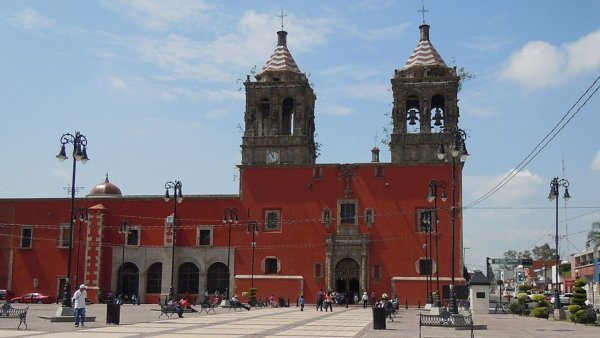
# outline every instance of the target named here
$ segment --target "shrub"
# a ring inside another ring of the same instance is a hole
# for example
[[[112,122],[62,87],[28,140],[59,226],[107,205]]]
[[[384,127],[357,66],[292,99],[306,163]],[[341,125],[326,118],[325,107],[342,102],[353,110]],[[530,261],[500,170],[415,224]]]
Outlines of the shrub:
[[[516,314],[520,315],[523,313],[524,307],[520,302],[514,302],[509,305],[509,310],[512,314]]]
[[[587,298],[586,290],[582,287],[586,284],[586,279],[577,279],[574,283],[573,291],[573,295],[571,298],[570,303],[582,306],[584,305]]]
[[[531,300],[537,302],[545,301],[545,296],[541,294],[534,294],[530,296]]]
[[[595,323],[597,316],[594,310],[589,308],[587,309],[581,309],[576,312],[573,314],[571,314],[569,318],[572,322],[585,324],[590,323]]]
[[[584,287],[582,286],[586,285],[586,280],[582,278],[578,279],[574,281],[574,286],[577,287]]]
[[[549,311],[547,307],[537,307],[532,310],[532,316],[536,317],[537,318],[544,318],[548,319],[549,317]]]
[[[545,299],[538,302],[538,304],[539,307],[548,307],[551,305],[548,303],[549,302],[545,300]]]
[[[529,315],[531,311],[532,310],[527,309],[529,308],[524,308],[522,312],[522,315],[526,316],[530,316]]]
[[[581,306],[577,305],[569,305],[568,307],[568,311],[572,314],[576,313],[577,311],[581,310]]]
[[[529,298],[527,293],[518,293],[517,295],[517,299],[521,302],[526,302],[530,299]]]

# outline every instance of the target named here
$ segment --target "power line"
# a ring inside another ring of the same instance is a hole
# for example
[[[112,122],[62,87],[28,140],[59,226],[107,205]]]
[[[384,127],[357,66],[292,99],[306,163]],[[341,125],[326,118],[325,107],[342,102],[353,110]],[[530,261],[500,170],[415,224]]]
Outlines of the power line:
[[[537,157],[540,152],[546,148],[546,147],[564,128],[580,111],[597,92],[600,88],[597,84],[600,79],[599,75],[593,82],[571,107],[556,124],[529,153],[524,159],[490,190],[474,201],[469,203],[462,208],[469,208],[482,202],[490,197],[500,190],[528,165],[533,159]],[[579,107],[573,112],[573,110],[579,105]],[[583,100],[580,106],[579,103]],[[593,89],[595,85],[597,88]]]

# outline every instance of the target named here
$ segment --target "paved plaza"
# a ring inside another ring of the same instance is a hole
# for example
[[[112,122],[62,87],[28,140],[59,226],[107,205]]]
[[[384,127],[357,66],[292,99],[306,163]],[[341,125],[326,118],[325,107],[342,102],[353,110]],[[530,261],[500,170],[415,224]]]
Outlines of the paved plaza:
[[[415,309],[401,310],[393,323],[387,320],[387,330],[373,330],[372,309],[359,307],[336,307],[333,312],[316,312],[313,306],[309,306],[302,312],[297,307],[256,309],[249,311],[236,311],[220,308],[211,314],[186,313],[183,318],[159,318],[158,305],[123,305],[121,309],[120,325],[106,325],[106,305],[92,305],[87,308],[88,315],[96,316],[96,322],[87,322],[85,327],[75,328],[72,322],[54,322],[38,317],[51,316],[55,313],[57,305],[44,305],[32,304],[28,313],[29,330],[17,330],[18,319],[0,319],[0,337],[54,337],[61,338],[78,337],[89,338],[102,337],[171,337],[180,338],[193,337],[226,338],[245,337],[402,337],[419,337],[418,313],[422,310]],[[487,330],[475,330],[475,337],[563,337],[574,336],[586,338],[600,337],[600,327],[588,327],[571,323],[515,316],[508,314],[476,315],[475,325],[487,325]],[[458,331],[448,328],[423,327],[421,337],[469,337],[469,331]],[[19,303],[16,307],[25,307]]]

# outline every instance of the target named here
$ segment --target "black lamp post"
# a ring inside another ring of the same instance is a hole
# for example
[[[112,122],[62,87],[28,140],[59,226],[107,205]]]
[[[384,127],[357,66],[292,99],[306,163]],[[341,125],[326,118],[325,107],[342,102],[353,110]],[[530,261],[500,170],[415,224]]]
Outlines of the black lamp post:
[[[559,189],[561,186],[565,188],[563,198],[567,199],[571,198],[568,191],[569,184],[568,180],[555,177],[551,180],[550,187],[551,189],[548,198],[551,201],[555,200],[555,268],[555,279],[556,283],[554,292],[555,300],[555,309],[561,309],[559,298],[559,276],[560,264],[559,260],[558,239],[558,203]]]
[[[254,281],[254,262],[256,243],[255,239],[255,235],[258,234],[258,222],[253,220],[248,222],[247,227],[247,233],[252,232],[252,239],[251,246],[252,250],[251,263],[251,288],[254,288],[253,279]]]
[[[121,290],[118,294],[121,294],[123,298],[121,299],[124,299],[125,293],[125,287],[124,270],[125,250],[125,246],[127,241],[127,237],[129,234],[130,229],[130,225],[128,221],[126,220],[122,220],[120,224],[119,231],[119,233],[123,234],[122,251],[122,263],[120,269],[120,276],[121,282],[120,286]]]
[[[437,201],[438,197],[438,189],[443,189],[440,197],[443,202],[447,201],[446,189],[446,185],[445,181],[431,179],[429,183],[428,193],[427,200],[434,203],[434,209],[435,227],[433,230],[435,233],[435,260],[437,268],[436,269],[436,291],[435,306],[440,308],[441,304],[440,295],[439,272],[439,262],[438,258],[439,248],[439,239],[438,224],[439,222]]]
[[[451,273],[450,296],[449,303],[451,313],[456,314],[458,313],[458,307],[455,292],[455,232],[456,210],[456,159],[459,158],[460,162],[464,162],[469,155],[467,151],[465,143],[467,136],[465,131],[455,126],[451,128],[444,128],[440,134],[441,138],[436,154],[439,160],[446,160],[450,158],[452,162],[451,179],[452,198],[451,203],[452,203],[450,216],[451,224]],[[445,152],[444,145],[444,141],[446,137],[450,137],[450,156]]]
[[[169,192],[171,188],[173,191],[173,211],[172,234],[172,246],[171,269],[170,285],[169,294],[169,300],[174,299],[174,286],[173,279],[174,281],[175,261],[176,235],[177,226],[176,221],[177,223],[177,204],[181,203],[183,199],[182,190],[182,185],[181,181],[174,180],[176,181],[169,181],[165,183],[165,188],[166,190],[164,198],[165,202],[169,202],[171,198]]]
[[[76,210],[74,214],[75,218],[79,220],[78,229],[78,237],[77,244],[78,242],[77,255],[77,261],[75,281],[75,285],[79,285],[79,272],[80,260],[81,238],[81,231],[82,222],[86,222],[86,225],[89,219],[88,216],[88,210],[85,208],[76,208]],[[76,216],[79,215],[79,217]]]
[[[238,217],[238,212],[237,208],[233,207],[228,207],[224,209],[224,214],[223,223],[228,225],[228,243],[227,266],[227,281],[226,296],[225,301],[228,302],[230,298],[229,295],[230,277],[231,279],[230,262],[231,240],[231,228],[233,224],[237,224],[239,220]]]
[[[76,162],[80,161],[84,164],[89,160],[86,149],[87,143],[86,137],[78,132],[74,135],[67,133],[63,134],[60,140],[62,145],[59,154],[55,156],[62,162],[68,158],[66,154],[66,144],[70,143],[73,144],[73,150],[72,154],[73,158],[72,176],[71,195],[70,220],[69,231],[69,239],[67,271],[67,275],[65,283],[62,305],[64,307],[71,307],[71,299],[70,295],[71,291],[71,285],[70,281],[71,275],[72,258],[73,236],[73,230],[75,214],[75,194]]]

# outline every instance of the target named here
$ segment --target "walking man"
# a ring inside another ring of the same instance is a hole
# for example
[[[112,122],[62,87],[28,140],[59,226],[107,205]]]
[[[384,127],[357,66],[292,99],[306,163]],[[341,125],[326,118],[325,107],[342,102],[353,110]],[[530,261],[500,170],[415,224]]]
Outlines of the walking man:
[[[73,295],[72,300],[74,311],[75,323],[75,327],[79,327],[79,323],[81,322],[81,326],[84,326],[85,320],[85,315],[86,309],[85,309],[87,294],[87,288],[85,284],[81,284],[78,289]]]

